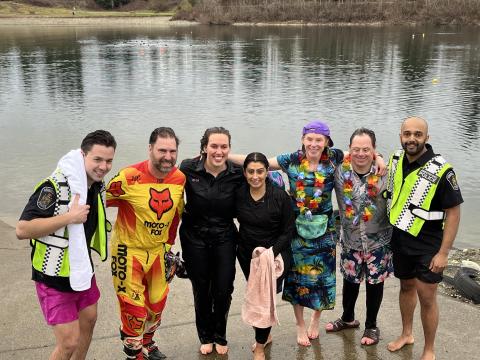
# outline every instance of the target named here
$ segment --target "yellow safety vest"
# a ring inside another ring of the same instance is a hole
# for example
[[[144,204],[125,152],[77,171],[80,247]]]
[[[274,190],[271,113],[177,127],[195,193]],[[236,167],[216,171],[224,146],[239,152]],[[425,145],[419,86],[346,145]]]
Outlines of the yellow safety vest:
[[[403,163],[405,155],[403,150],[399,150],[390,157],[387,187],[387,192],[389,199],[388,211],[390,223],[394,226],[409,233],[414,236],[418,235],[425,221],[438,220],[443,220],[445,215],[443,211],[430,211],[431,202],[435,194],[440,179],[447,170],[453,168],[440,155],[436,155],[420,168],[408,174],[406,178],[403,178]]]
[[[33,248],[32,262],[33,268],[46,275],[50,276],[69,277],[70,271],[68,249],[68,231],[67,227],[62,227],[53,233],[37,239],[31,239],[30,243]],[[98,194],[98,220],[95,233],[90,242],[89,246],[99,254],[103,262],[107,259],[107,231],[109,231],[110,223],[106,220],[105,207],[104,190]],[[68,212],[68,206],[71,196],[70,188],[66,178],[58,168],[52,175],[37,185],[35,190],[48,180],[53,186],[56,193],[56,202],[55,204],[54,217]]]

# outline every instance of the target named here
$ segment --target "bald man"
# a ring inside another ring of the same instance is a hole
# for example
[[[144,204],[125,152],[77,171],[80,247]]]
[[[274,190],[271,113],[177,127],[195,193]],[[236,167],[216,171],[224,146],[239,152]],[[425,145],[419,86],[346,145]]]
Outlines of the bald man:
[[[451,165],[444,160],[442,156],[435,154],[430,144],[426,143],[429,139],[427,121],[418,117],[409,117],[402,122],[400,139],[403,150],[399,150],[391,156],[389,164],[389,175],[387,188],[389,219],[393,227],[392,243],[394,271],[401,284],[399,300],[403,328],[402,333],[396,340],[389,343],[387,347],[392,352],[414,343],[412,329],[414,312],[418,297],[421,308],[421,318],[424,332],[425,342],[421,360],[435,360],[434,345],[435,336],[438,323],[438,308],[436,300],[438,283],[442,281],[442,273],[447,263],[448,255],[457,233],[460,217],[460,205],[463,201],[457,180]]]

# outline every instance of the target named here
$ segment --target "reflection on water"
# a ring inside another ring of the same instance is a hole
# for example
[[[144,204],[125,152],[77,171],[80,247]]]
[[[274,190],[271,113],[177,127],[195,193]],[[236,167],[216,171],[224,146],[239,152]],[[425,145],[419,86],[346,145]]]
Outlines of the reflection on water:
[[[350,133],[358,126],[372,127],[377,133],[379,150],[386,154],[398,147],[399,122],[409,114],[418,114],[430,120],[431,144],[437,152],[443,153],[456,169],[466,201],[459,243],[475,245],[474,218],[480,197],[475,190],[480,170],[472,165],[474,150],[479,147],[480,59],[480,33],[468,28],[356,27],[218,27],[196,26],[191,27],[108,29],[84,27],[0,27],[0,148],[4,170],[0,176],[7,189],[0,216],[19,213],[33,184],[49,173],[61,154],[78,144],[85,132],[98,128],[106,128],[113,132],[119,143],[114,169],[145,158],[147,137],[154,126],[165,125],[174,126],[181,138],[180,158],[188,157],[197,153],[199,139],[206,126],[223,125],[232,131],[234,152],[258,150],[272,155],[298,148],[302,123],[313,118],[323,118],[331,124],[336,145],[346,149]],[[10,174],[22,174],[13,181]]]

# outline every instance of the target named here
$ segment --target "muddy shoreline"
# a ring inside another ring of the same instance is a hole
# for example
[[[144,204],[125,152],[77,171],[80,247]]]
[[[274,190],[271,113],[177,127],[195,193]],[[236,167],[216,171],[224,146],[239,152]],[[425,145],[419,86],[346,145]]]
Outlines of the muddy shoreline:
[[[449,260],[447,268],[444,271],[444,275],[448,276],[453,278],[458,269],[458,267],[462,266],[462,261],[470,261],[480,265],[480,249],[452,249],[449,255]],[[462,296],[458,290],[453,286],[448,284],[444,281],[439,284],[438,291],[441,293],[457,299],[460,301],[471,304],[479,308],[480,310],[480,304],[475,305],[472,301]]]
[[[130,17],[124,16],[126,17],[0,17],[0,25],[31,26],[103,26],[156,26],[160,27],[177,26],[191,26],[198,23],[180,20],[170,21],[171,17],[160,16],[136,17]]]

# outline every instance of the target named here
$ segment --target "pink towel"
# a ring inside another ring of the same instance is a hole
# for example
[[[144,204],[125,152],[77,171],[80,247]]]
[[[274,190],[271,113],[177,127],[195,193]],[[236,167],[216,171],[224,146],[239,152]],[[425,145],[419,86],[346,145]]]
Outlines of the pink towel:
[[[252,259],[250,263],[250,271],[244,301],[242,308],[242,318],[244,322],[252,326],[260,328],[266,328],[278,324],[278,319],[276,309],[276,280],[283,272],[284,266],[282,257],[279,254],[275,259],[272,248],[266,249],[262,247],[256,247],[252,254]]]

